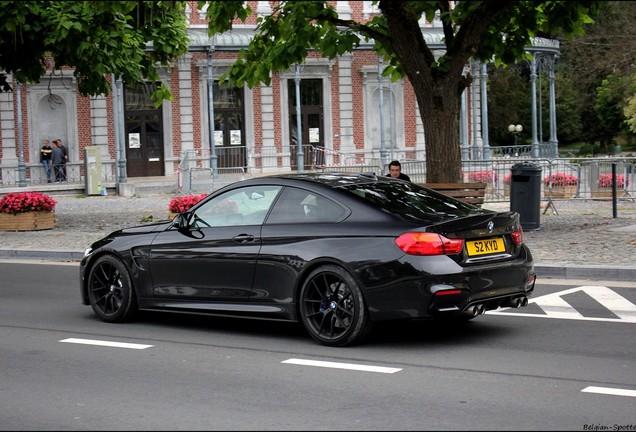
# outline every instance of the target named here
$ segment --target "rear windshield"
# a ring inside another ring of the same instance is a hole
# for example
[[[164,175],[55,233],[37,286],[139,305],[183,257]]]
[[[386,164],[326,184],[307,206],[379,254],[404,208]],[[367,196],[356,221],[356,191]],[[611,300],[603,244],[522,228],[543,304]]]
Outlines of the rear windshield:
[[[396,214],[408,219],[427,220],[438,220],[463,217],[471,214],[487,212],[474,205],[468,204],[435,191],[427,189],[410,182],[380,182],[376,183],[352,184],[338,187],[363,199],[370,204],[385,211]]]

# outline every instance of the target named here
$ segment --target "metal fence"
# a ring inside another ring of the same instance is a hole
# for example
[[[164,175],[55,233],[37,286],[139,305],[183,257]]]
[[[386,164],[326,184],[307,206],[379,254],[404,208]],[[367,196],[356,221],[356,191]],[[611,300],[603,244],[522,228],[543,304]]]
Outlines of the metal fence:
[[[45,168],[41,163],[36,164],[25,164],[24,171],[24,180],[28,186],[34,186],[48,184]],[[3,187],[15,187],[19,185],[20,181],[20,168],[16,165],[2,165],[0,168],[0,189]],[[68,183],[84,183],[85,173],[85,167],[83,162],[68,162],[66,165],[66,175]],[[115,161],[107,161],[101,163],[101,178],[102,182],[115,182]],[[51,169],[51,179],[55,181],[53,166]]]
[[[463,182],[482,181],[488,184],[485,201],[510,201],[511,168],[522,161],[539,166],[542,186],[541,200],[580,199],[610,199],[612,174],[614,170],[617,181],[617,196],[622,199],[634,199],[636,195],[636,159],[624,157],[573,158],[531,158],[532,146],[498,147],[488,160],[462,160]],[[212,173],[209,149],[191,150],[184,151],[173,173],[166,175],[177,175],[179,192],[203,191],[208,192],[229,183],[257,175],[296,170],[296,152],[282,146],[270,146],[248,150],[243,147],[226,153],[218,149],[217,161],[224,161],[217,168],[216,173]],[[382,166],[379,151],[375,149],[366,151],[337,152],[305,144],[303,151],[306,171],[329,172],[373,172],[379,175],[388,172],[388,166]],[[403,172],[409,175],[412,181],[418,183],[426,183],[426,160],[417,158],[419,152],[406,150],[390,154],[390,160],[396,159],[401,161]],[[27,186],[47,185],[45,169],[42,164],[27,164],[24,169]],[[19,166],[1,165],[0,170],[0,189],[18,186],[20,181]],[[84,184],[85,170],[83,162],[67,163],[67,175],[68,183]],[[102,161],[101,183],[115,182],[116,161]]]

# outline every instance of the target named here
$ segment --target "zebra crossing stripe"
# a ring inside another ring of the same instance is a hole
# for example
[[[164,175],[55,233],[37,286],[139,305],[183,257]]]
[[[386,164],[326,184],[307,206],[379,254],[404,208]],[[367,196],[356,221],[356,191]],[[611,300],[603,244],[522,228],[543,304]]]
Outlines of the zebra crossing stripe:
[[[516,310],[507,308],[496,311],[489,311],[488,314],[492,314],[539,317],[548,318],[567,319],[614,322],[636,323],[636,306],[626,299],[607,287],[601,286],[581,286],[534,298],[529,300],[528,304],[536,304],[545,314],[532,314],[521,312],[512,312]],[[563,296],[582,291],[591,297],[601,305],[619,318],[606,318],[586,317],[582,315],[563,298]]]
[[[633,322],[636,322],[636,306],[612,290],[606,287],[594,286],[583,286],[582,289],[593,297],[597,301],[611,311],[620,318],[626,320]],[[588,292],[588,289],[594,291],[593,295]]]

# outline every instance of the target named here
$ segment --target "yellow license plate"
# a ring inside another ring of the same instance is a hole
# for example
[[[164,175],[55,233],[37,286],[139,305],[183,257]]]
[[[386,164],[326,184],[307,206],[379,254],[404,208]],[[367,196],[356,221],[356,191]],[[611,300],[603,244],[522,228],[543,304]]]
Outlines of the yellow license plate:
[[[499,237],[495,238],[481,240],[469,241],[466,242],[467,251],[469,256],[485,255],[489,254],[504,253],[505,249],[503,238]]]

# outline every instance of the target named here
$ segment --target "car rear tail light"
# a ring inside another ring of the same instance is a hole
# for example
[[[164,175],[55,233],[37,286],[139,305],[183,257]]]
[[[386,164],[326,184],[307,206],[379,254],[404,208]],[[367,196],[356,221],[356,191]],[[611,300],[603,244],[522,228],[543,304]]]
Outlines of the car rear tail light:
[[[435,292],[435,295],[438,296],[457,295],[461,294],[462,292],[462,290],[458,289],[451,289],[447,290],[443,290]]]
[[[511,236],[513,241],[515,245],[519,246],[519,245],[523,244],[524,240],[523,237],[523,233],[522,226],[518,224],[518,228],[517,230],[512,232]]]
[[[464,239],[449,239],[437,233],[423,232],[408,232],[401,235],[394,241],[400,249],[406,253],[412,255],[444,255],[457,254],[462,251],[464,243]]]

